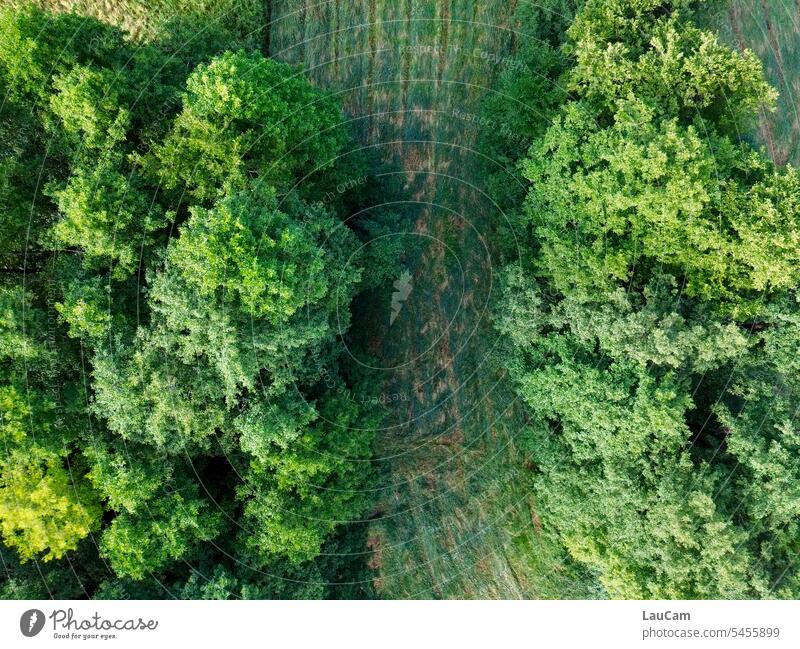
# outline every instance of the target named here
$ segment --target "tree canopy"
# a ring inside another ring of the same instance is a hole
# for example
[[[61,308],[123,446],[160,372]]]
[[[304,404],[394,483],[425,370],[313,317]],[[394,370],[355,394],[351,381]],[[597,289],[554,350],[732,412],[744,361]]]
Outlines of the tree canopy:
[[[133,43],[113,28],[94,20],[30,10],[0,12],[0,87],[6,100],[0,113],[3,240],[0,283],[0,438],[0,517],[7,595],[40,593],[28,566],[78,553],[87,555],[80,580],[84,595],[159,597],[158,588],[198,594],[197,571],[215,574],[197,596],[254,597],[323,595],[333,566],[321,553],[328,544],[349,544],[350,523],[365,515],[372,443],[369,413],[351,396],[353,377],[340,363],[341,340],[350,326],[349,304],[363,287],[359,237],[343,222],[340,202],[317,199],[346,172],[339,159],[350,141],[338,103],[291,67],[243,49],[179,56],[169,42]],[[68,592],[66,567],[51,569],[57,592]]]
[[[533,418],[522,440],[536,473],[536,492],[545,524],[550,523],[572,556],[596,570],[609,596],[628,598],[696,598],[797,597],[797,569],[791,557],[797,548],[794,441],[798,434],[794,357],[799,340],[796,293],[800,281],[798,175],[793,167],[777,168],[743,139],[760,108],[772,106],[777,93],[765,82],[759,61],[752,53],[738,54],[692,23],[692,3],[654,0],[586,0],[569,28],[563,49],[562,101],[549,112],[550,126],[534,139],[519,168],[530,184],[519,218],[530,247],[504,270],[504,290],[496,310],[496,324],[508,343],[507,363]]]
[[[380,211],[349,219],[347,200],[359,203],[366,158],[354,152],[340,104],[296,69],[254,51],[252,35],[234,36],[235,22],[187,50],[179,40],[191,26],[175,24],[174,34],[136,41],[98,20],[26,9],[2,9],[0,13],[0,549],[0,597],[196,598],[369,596],[365,524],[373,505],[372,436],[381,415],[369,406],[377,383],[341,351],[350,336],[354,300],[367,313],[376,288],[393,279],[398,250]],[[517,441],[539,524],[615,598],[797,598],[800,594],[800,487],[798,407],[800,396],[800,180],[796,168],[772,164],[749,136],[759,111],[772,110],[777,96],[754,53],[734,51],[697,24],[693,0],[551,0],[519,4],[514,15],[530,31],[514,50],[528,68],[508,67],[483,102],[486,187],[507,218],[484,237],[502,265],[494,312],[502,361],[529,415]]]

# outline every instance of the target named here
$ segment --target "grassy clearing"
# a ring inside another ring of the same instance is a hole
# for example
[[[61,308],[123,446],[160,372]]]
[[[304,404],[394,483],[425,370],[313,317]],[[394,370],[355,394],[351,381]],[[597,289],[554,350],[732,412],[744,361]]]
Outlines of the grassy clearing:
[[[478,128],[458,114],[478,114],[478,102],[490,88],[512,41],[514,2],[493,1],[423,2],[417,0],[304,2],[286,0],[273,3],[272,54],[302,65],[320,83],[340,93],[362,143],[378,149],[401,187],[385,199],[402,201],[410,232],[420,240],[422,251],[406,260],[414,286],[396,321],[390,325],[388,312],[376,307],[366,323],[376,341],[374,347],[385,369],[374,372],[385,393],[399,398],[386,405],[386,429],[378,436],[382,475],[380,501],[370,535],[378,592],[387,597],[496,598],[593,596],[593,579],[577,572],[539,521],[525,468],[513,439],[526,422],[491,355],[496,341],[486,307],[491,296],[493,264],[489,235],[491,221],[502,217],[483,193],[486,163],[476,146]]]
[[[176,20],[194,19],[198,21],[215,22],[242,36],[243,44],[258,46],[263,36],[264,25],[263,0],[30,0],[0,0],[0,6],[19,7],[29,5],[56,12],[71,12],[94,17],[122,28],[134,38],[148,38],[156,36],[166,29],[170,29]]]
[[[765,148],[770,157],[778,164],[792,163],[796,165],[800,164],[800,109],[797,104],[800,97],[800,3],[796,0],[731,0],[705,17],[705,21],[720,34],[723,39],[740,50],[751,49],[764,63],[769,81],[779,90],[780,94],[777,111],[763,114],[758,126],[757,139]]]

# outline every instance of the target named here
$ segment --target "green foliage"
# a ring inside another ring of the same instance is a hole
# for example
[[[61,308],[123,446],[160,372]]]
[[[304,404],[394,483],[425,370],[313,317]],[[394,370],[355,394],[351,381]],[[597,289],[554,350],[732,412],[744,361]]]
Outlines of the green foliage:
[[[213,296],[220,288],[224,288],[227,300],[236,300],[241,310],[253,318],[263,318],[276,325],[287,321],[302,308],[323,299],[338,288],[346,295],[353,283],[358,281],[359,275],[326,277],[335,269],[326,250],[333,243],[344,249],[352,245],[353,238],[334,216],[317,207],[310,207],[291,201],[284,206],[283,210],[295,209],[293,217],[281,212],[273,189],[258,185],[250,185],[246,191],[226,193],[210,210],[195,207],[173,250],[168,253],[167,264],[205,298]],[[336,286],[336,279],[347,284]],[[336,259],[342,265],[347,259]]]
[[[114,86],[115,74],[107,69],[94,69],[90,67],[77,65],[68,72],[55,78],[53,84],[55,92],[50,99],[51,111],[61,124],[65,134],[71,141],[72,146],[76,148],[83,147],[92,151],[109,147],[124,139],[130,117],[128,111],[120,106],[120,98],[117,90]]]
[[[534,418],[523,439],[536,473],[537,497],[544,515],[573,557],[597,570],[609,596],[625,598],[690,598],[797,597],[798,578],[792,557],[797,548],[795,495],[796,407],[797,304],[795,294],[800,278],[800,215],[796,169],[778,169],[738,139],[760,108],[774,103],[775,93],[764,81],[758,60],[750,53],[738,55],[689,22],[692,3],[651,0],[588,0],[570,28],[564,51],[573,63],[563,77],[569,93],[550,127],[533,144],[519,167],[531,183],[523,212],[533,254],[505,268],[495,323],[508,342],[508,366]]]
[[[569,76],[569,88],[601,115],[607,118],[619,112],[618,102],[635,97],[662,118],[676,117],[682,122],[701,120],[711,122],[716,130],[728,134],[737,135],[754,122],[756,108],[774,104],[777,94],[764,79],[762,65],[754,53],[736,54],[709,32],[701,30],[685,19],[694,1],[665,2],[661,0],[588,0],[568,31],[570,42],[567,48],[575,62]]]
[[[91,488],[79,473],[79,466],[71,466],[69,471],[62,466],[61,458],[36,446],[15,450],[4,457],[0,466],[0,531],[5,545],[14,548],[23,560],[40,556],[45,561],[61,558],[66,551],[75,550],[79,541],[98,527],[101,509]]]
[[[761,592],[785,598],[795,598],[800,586],[797,573],[792,567],[798,547],[798,464],[796,460],[800,438],[797,420],[797,409],[800,387],[798,380],[798,361],[800,349],[800,333],[797,303],[793,302],[771,327],[756,335],[757,342],[737,366],[733,378],[732,399],[716,404],[713,409],[726,436],[726,448],[737,463],[736,493],[742,495],[741,505],[746,517],[748,528],[753,536],[762,539],[759,558],[773,579]]]
[[[47,561],[60,558],[68,551],[75,550],[80,540],[98,528],[101,511],[98,497],[85,477],[85,463],[74,451],[71,440],[80,421],[70,384],[72,379],[64,361],[49,350],[45,340],[47,319],[28,294],[17,288],[0,287],[0,303],[3,313],[0,340],[0,366],[2,373],[0,384],[0,441],[3,451],[0,461],[0,533],[6,546],[15,550],[20,559],[24,561],[38,556]],[[65,382],[61,392],[52,390],[51,381]]]
[[[259,174],[268,182],[284,181],[292,174],[330,167],[346,140],[337,104],[298,74],[290,74],[286,66],[254,54],[228,52],[207,65],[201,64],[188,78],[183,107],[164,143],[154,148],[152,158],[144,162],[168,188],[186,188],[199,202],[213,200],[219,188],[227,183],[240,188],[249,175]]]
[[[335,395],[327,398],[314,413],[313,426],[304,421],[290,433],[282,425],[279,436],[273,434],[271,421],[257,413],[245,413],[245,425],[254,426],[257,420],[265,430],[260,435],[251,429],[250,435],[260,437],[262,441],[250,464],[247,476],[239,495],[247,498],[244,520],[246,546],[254,552],[257,561],[277,555],[295,565],[319,554],[322,544],[340,524],[356,519],[367,509],[369,501],[364,492],[366,485],[364,460],[370,455],[371,435],[357,428],[361,425],[359,408],[341,384]]]
[[[108,292],[99,277],[77,282],[72,282],[65,292],[62,303],[55,304],[55,308],[58,312],[62,321],[68,325],[68,335],[73,338],[84,339],[88,341],[96,341],[101,340],[108,335],[114,319],[110,313]]]
[[[55,239],[67,246],[74,245],[84,248],[84,264],[88,266],[113,267],[114,279],[123,279],[137,269],[142,248],[148,241],[148,234],[164,224],[157,208],[152,207],[152,201],[137,185],[136,179],[125,175],[123,167],[111,156],[98,161],[90,168],[80,167],[75,170],[64,189],[53,191],[53,196],[63,217],[55,226],[52,233]]]
[[[117,515],[102,537],[100,554],[109,561],[117,576],[142,579],[164,568],[172,561],[185,558],[195,543],[211,540],[219,534],[221,527],[221,514],[210,510],[212,505],[197,495],[197,485],[188,485],[183,489],[154,498],[147,502],[141,515],[135,516],[125,511]]]
[[[167,252],[164,269],[154,276],[148,300],[153,319],[152,327],[141,329],[133,346],[100,352],[96,363],[98,412],[108,419],[111,428],[126,439],[138,439],[142,434],[153,443],[174,451],[195,444],[206,447],[217,431],[228,429],[231,411],[245,395],[278,395],[298,380],[318,379],[304,361],[306,350],[328,343],[348,322],[346,314],[337,317],[337,306],[349,303],[360,275],[356,269],[347,269],[346,251],[354,246],[354,236],[323,211],[297,203],[293,209],[308,211],[292,219],[278,210],[273,192],[254,185],[252,190],[222,197],[211,210],[196,207]]]
[[[87,476],[98,492],[104,494],[109,508],[114,511],[132,514],[141,513],[142,508],[167,484],[171,482],[176,468],[162,456],[154,455],[147,446],[134,443],[121,443],[115,440],[108,442],[101,440],[93,440],[92,444],[87,446],[84,451],[91,467]]]
[[[37,99],[43,102],[36,106],[36,110],[44,110],[52,90],[55,79],[79,65],[90,65],[96,63],[118,62],[125,51],[122,32],[107,27],[95,20],[88,20],[75,14],[53,16],[31,7],[20,10],[12,10],[5,8],[0,12],[0,67],[4,83],[12,101]]]
[[[600,127],[592,110],[582,103],[570,104],[524,164],[525,175],[535,186],[529,198],[529,216],[542,247],[540,263],[560,292],[585,291],[590,297],[609,292],[621,283],[638,287],[658,266],[685,280],[685,294],[715,303],[735,317],[744,318],[757,314],[764,297],[794,286],[798,279],[798,178],[795,170],[775,171],[761,156],[725,138],[679,125],[674,119],[658,122],[643,102],[633,99],[621,102],[612,127]]]
[[[208,40],[190,51],[172,36],[134,45],[118,30],[77,15],[56,16],[30,9],[0,12],[0,86],[7,98],[0,115],[0,205],[3,215],[0,291],[0,527],[9,568],[3,594],[49,596],[30,582],[29,561],[89,553],[82,593],[68,585],[53,591],[74,596],[153,597],[166,594],[147,580],[170,584],[196,596],[282,597],[319,596],[334,568],[318,556],[327,542],[369,506],[363,487],[370,474],[371,439],[365,411],[351,396],[338,360],[339,339],[350,326],[349,304],[362,286],[358,239],[333,208],[311,200],[336,181],[335,159],[348,143],[339,105],[293,69],[250,51],[222,52],[231,42],[230,34],[210,31]],[[242,557],[276,576],[271,582],[249,573],[245,563],[225,573],[227,557]],[[212,578],[200,586],[192,566],[208,570]],[[187,29],[200,18],[192,14],[181,27]]]

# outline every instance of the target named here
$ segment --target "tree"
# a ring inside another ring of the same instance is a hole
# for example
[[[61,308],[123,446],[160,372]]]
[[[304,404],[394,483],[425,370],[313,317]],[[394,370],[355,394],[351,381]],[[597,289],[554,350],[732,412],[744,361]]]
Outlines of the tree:
[[[76,549],[79,541],[98,528],[101,511],[98,497],[85,477],[86,467],[74,444],[75,430],[80,424],[80,412],[74,401],[73,378],[64,363],[48,346],[44,339],[46,316],[30,297],[21,289],[0,288],[0,303],[2,330],[0,337],[0,363],[3,379],[0,383],[0,441],[2,448],[0,459],[0,533],[6,546],[14,549],[22,561],[41,556],[45,561],[62,557],[65,552]],[[62,385],[60,392],[51,389],[53,379]]]
[[[117,515],[103,534],[101,544],[101,555],[109,560],[116,574],[121,577],[129,577],[139,580],[164,568],[171,562],[186,557],[196,543],[213,540],[221,530],[221,514],[212,510],[206,499],[197,496],[197,484],[189,483],[168,494],[153,498],[144,504],[143,510],[137,517],[125,511]]]
[[[257,175],[270,184],[285,182],[296,174],[330,168],[347,139],[341,124],[340,110],[333,99],[313,87],[299,74],[293,73],[285,66],[255,53],[228,52],[207,64],[200,64],[188,79],[181,112],[163,143],[153,148],[153,155],[144,160],[145,167],[167,187],[185,189],[198,201],[205,203],[215,200],[217,192],[225,183],[239,188],[249,176]]]
[[[573,557],[598,571],[601,583],[613,598],[796,597],[797,572],[790,557],[797,547],[790,487],[796,479],[791,461],[796,433],[793,381],[799,273],[797,171],[777,168],[737,137],[753,121],[756,109],[775,99],[753,54],[737,55],[691,23],[691,3],[650,0],[587,0],[570,28],[564,51],[573,63],[563,78],[569,93],[549,128],[534,143],[520,167],[531,184],[523,210],[533,253],[506,268],[495,323],[508,342],[508,365],[533,419],[523,439],[535,472],[539,507]]]
[[[336,162],[348,142],[339,104],[290,67],[247,51],[223,52],[231,36],[220,31],[189,53],[170,36],[144,43],[130,43],[118,30],[78,16],[54,16],[34,9],[0,11],[0,85],[6,100],[0,112],[0,202],[3,224],[0,287],[0,442],[0,530],[10,566],[3,593],[40,593],[28,561],[86,554],[85,596],[163,596],[147,579],[198,593],[194,569],[227,565],[232,555],[274,573],[272,582],[250,575],[240,566],[204,590],[219,596],[225,583],[240,596],[322,595],[326,576],[337,570],[317,557],[327,543],[368,506],[363,485],[369,476],[371,440],[365,410],[353,399],[339,360],[340,339],[350,327],[349,303],[362,288],[389,274],[379,268],[363,286],[358,237],[341,221],[341,200],[318,202],[346,168],[357,168],[360,161]],[[233,530],[265,522],[250,538]],[[74,583],[56,591],[74,593]]]
[[[326,345],[350,323],[346,312],[337,313],[337,308],[350,302],[359,278],[359,270],[347,267],[347,251],[355,248],[352,234],[319,209],[291,203],[287,206],[301,213],[293,219],[279,210],[273,190],[254,184],[250,191],[236,190],[220,199],[212,209],[193,208],[191,216],[167,252],[164,269],[154,277],[148,300],[153,316],[153,326],[141,329],[133,346],[100,352],[96,363],[98,412],[108,419],[110,428],[127,439],[142,435],[173,452],[190,444],[207,445],[216,432],[226,430],[229,411],[247,394],[279,395],[294,383],[318,380],[320,368],[306,365],[307,351]]]
[[[763,596],[795,597],[800,585],[800,577],[794,561],[798,547],[798,467],[796,462],[800,429],[798,425],[798,353],[800,349],[800,322],[795,298],[775,320],[770,328],[758,333],[749,352],[732,372],[733,385],[730,398],[718,403],[712,409],[725,433],[726,449],[737,463],[736,490],[740,511],[752,536],[759,540],[759,556],[767,576],[760,592]]]
[[[81,473],[79,465],[64,469],[60,456],[45,452],[41,447],[31,446],[23,452],[16,449],[3,459],[0,477],[0,529],[5,545],[15,548],[22,560],[41,555],[44,561],[61,558],[65,552],[76,549],[78,542],[98,527],[101,510],[96,497]]]
[[[272,418],[263,417],[261,412],[246,412],[239,425],[245,439],[258,439],[258,446],[247,445],[252,456],[239,496],[245,499],[243,545],[254,554],[254,560],[263,564],[276,556],[285,558],[294,566],[317,556],[324,542],[338,527],[360,517],[370,503],[366,491],[368,468],[364,461],[370,456],[372,432],[358,429],[364,426],[364,419],[344,385],[340,384],[334,394],[328,397],[315,409],[309,409],[308,404],[298,405],[296,409],[305,412],[299,424],[274,431]]]
[[[793,168],[778,172],[758,154],[702,127],[682,126],[674,118],[657,122],[655,114],[640,98],[621,100],[612,127],[598,127],[594,113],[583,103],[570,104],[524,164],[525,175],[535,187],[529,198],[529,217],[541,246],[541,265],[560,292],[584,291],[590,297],[607,293],[622,283],[638,288],[659,267],[685,280],[685,295],[702,299],[741,320],[758,315],[762,301],[798,283],[797,174]]]

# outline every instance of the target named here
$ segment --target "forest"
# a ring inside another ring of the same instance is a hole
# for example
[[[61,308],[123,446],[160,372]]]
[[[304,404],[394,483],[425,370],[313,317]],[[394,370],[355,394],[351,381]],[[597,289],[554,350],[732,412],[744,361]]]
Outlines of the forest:
[[[103,13],[100,3],[0,3],[0,598],[191,599],[445,598],[790,599],[800,598],[800,303],[800,177],[788,154],[776,157],[773,127],[789,101],[755,51],[730,44],[714,25],[725,0],[542,0],[536,3],[463,2],[340,5],[318,15],[305,3],[228,1]],[[372,31],[342,29],[368,17]]]

